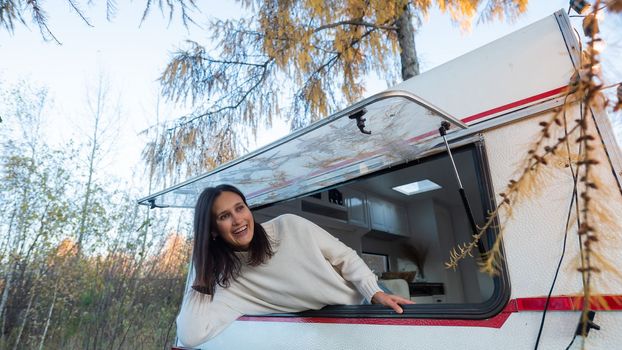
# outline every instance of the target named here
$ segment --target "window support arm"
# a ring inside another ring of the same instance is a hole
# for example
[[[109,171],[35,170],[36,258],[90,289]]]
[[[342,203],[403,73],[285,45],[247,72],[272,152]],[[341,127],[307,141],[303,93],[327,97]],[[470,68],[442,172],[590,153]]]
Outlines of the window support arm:
[[[451,125],[448,121],[442,121],[439,129],[439,133],[443,139],[445,145],[451,162],[453,167],[454,172],[457,182],[458,186],[458,190],[470,224],[473,235],[477,235],[479,231],[475,222],[473,214],[467,197],[462,184],[459,173],[456,166],[451,150],[446,137],[446,134],[449,129]],[[485,254],[486,250],[481,240],[478,240],[477,245],[478,245],[478,249],[481,255]]]

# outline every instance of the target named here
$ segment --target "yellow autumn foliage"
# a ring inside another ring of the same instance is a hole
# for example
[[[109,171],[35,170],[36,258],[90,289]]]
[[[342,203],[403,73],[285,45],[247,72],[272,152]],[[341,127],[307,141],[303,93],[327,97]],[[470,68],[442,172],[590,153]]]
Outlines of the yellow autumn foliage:
[[[268,125],[273,117],[286,117],[294,129],[320,119],[360,99],[365,94],[365,78],[374,73],[386,81],[395,82],[419,73],[414,44],[405,38],[414,38],[417,30],[410,23],[423,25],[422,21],[434,7],[449,15],[457,25],[467,28],[477,19],[511,18],[526,10],[526,0],[514,0],[487,2],[480,0],[282,0],[276,1],[254,0],[238,0],[239,4],[252,10],[253,16],[248,18],[214,21],[210,26],[210,34],[216,50],[209,49],[193,41],[189,41],[190,48],[178,52],[165,69],[160,79],[165,97],[174,100],[192,99],[197,111],[164,130],[158,137],[165,142],[156,151],[144,153],[147,163],[158,163],[150,167],[163,177],[174,175],[180,167],[186,166],[186,173],[199,173],[207,170],[201,165],[219,163],[220,156],[207,156],[206,149],[211,151],[226,150],[227,154],[237,155],[244,147],[243,142],[222,141],[217,138],[224,130],[236,134],[238,129],[229,127],[235,124],[255,130],[261,125]],[[183,129],[195,129],[209,137],[201,141]],[[240,134],[227,139],[243,140]],[[407,68],[403,72],[395,68],[401,65]],[[287,103],[289,107],[279,108],[279,103]]]

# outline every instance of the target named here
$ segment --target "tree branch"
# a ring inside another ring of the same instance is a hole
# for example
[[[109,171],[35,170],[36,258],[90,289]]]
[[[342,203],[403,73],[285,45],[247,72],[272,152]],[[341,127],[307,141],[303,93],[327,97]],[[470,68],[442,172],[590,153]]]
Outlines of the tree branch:
[[[79,8],[78,4],[76,4],[74,0],[67,0],[67,1],[74,10],[83,21],[85,23],[90,27],[94,27],[86,17],[83,13],[81,9]],[[109,0],[107,3],[107,8],[108,8]],[[108,9],[107,10],[108,13]]]
[[[319,67],[312,73],[307,81],[307,82],[316,77],[320,72],[326,68],[331,66],[342,56],[343,52],[336,52],[335,55],[326,62]],[[360,38],[355,38],[357,39],[352,40],[348,48],[353,47],[357,44],[364,38],[370,35],[376,28],[375,28],[365,32]]]
[[[362,26],[385,30],[393,30],[393,31],[397,30],[397,27],[393,26],[378,25],[373,23],[367,22],[360,20],[347,20],[328,24],[315,28],[313,32],[315,33],[319,32],[323,30],[345,25]]]
[[[260,67],[265,68],[269,62],[269,61],[262,63],[253,63],[241,61],[220,60],[214,59],[207,57],[200,57],[201,59],[210,63],[220,64],[231,65],[247,66],[256,67]]]
[[[240,97],[238,101],[232,104],[218,108],[217,110],[209,111],[202,113],[182,122],[178,123],[175,127],[167,129],[169,132],[177,128],[191,123],[198,119],[223,112],[227,110],[232,110],[238,108],[248,97],[253,91],[259,87],[261,83],[265,80],[268,70],[268,65],[275,60],[271,58],[263,64],[253,64],[253,66],[262,67],[263,69],[261,74],[257,81]],[[251,80],[252,79],[247,79],[247,82]]]

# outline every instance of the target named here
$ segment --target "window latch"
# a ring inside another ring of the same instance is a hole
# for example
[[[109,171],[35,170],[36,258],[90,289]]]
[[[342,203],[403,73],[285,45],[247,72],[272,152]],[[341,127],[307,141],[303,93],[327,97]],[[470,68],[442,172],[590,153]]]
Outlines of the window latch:
[[[351,119],[356,119],[357,125],[357,126],[362,133],[367,134],[371,134],[371,131],[365,130],[365,123],[366,119],[362,117],[368,111],[364,108],[348,116]]]

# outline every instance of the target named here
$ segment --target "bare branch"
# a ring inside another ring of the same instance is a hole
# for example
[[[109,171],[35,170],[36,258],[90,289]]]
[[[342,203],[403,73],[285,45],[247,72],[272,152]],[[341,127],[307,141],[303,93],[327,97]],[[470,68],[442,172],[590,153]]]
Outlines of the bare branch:
[[[376,29],[389,30],[395,31],[398,28],[394,26],[379,25],[374,23],[367,22],[360,20],[347,20],[323,25],[318,27],[313,30],[316,33],[326,29],[336,28],[335,27],[348,25],[357,26],[371,27]]]
[[[254,82],[250,88],[243,92],[240,98],[235,102],[231,104],[219,107],[219,108],[196,115],[186,120],[185,117],[182,122],[177,124],[175,128],[185,126],[186,124],[190,124],[194,122],[198,119],[220,114],[228,110],[234,110],[238,108],[245,102],[246,102],[250,95],[258,90],[263,82],[264,82],[268,74],[268,67],[274,60],[269,60],[262,64],[232,63],[234,64],[245,65],[249,65],[264,68],[261,73],[259,78]],[[252,81],[254,77],[251,77],[244,82],[244,83]],[[218,106],[220,104],[216,103],[214,105]],[[221,102],[224,99],[220,99]]]
[[[198,8],[196,4],[195,0],[166,0],[164,4],[162,0],[148,0],[147,0],[145,6],[142,17],[141,16],[140,24],[144,23],[151,10],[152,4],[156,1],[161,12],[163,15],[167,11],[169,24],[172,22],[176,7],[180,9],[181,14],[180,16],[184,26],[188,27],[190,23],[197,25],[193,19],[190,13],[193,11],[198,11]]]
[[[71,6],[76,13],[88,26],[93,27],[93,26],[90,22],[86,17],[83,12],[79,7],[77,3],[73,0],[67,0],[67,1]],[[108,4],[110,4],[112,0],[108,0],[107,3],[107,7],[109,6]]]

